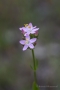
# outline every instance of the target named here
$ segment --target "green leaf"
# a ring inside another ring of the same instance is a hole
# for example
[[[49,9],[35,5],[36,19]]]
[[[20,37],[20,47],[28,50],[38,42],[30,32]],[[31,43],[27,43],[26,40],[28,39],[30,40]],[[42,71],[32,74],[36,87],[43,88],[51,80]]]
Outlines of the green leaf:
[[[30,66],[32,70],[36,71],[36,70],[38,67],[38,60],[36,58],[35,63],[35,69],[31,64]]]
[[[39,88],[37,84],[35,83],[37,82],[33,82],[32,90],[39,90]]]
[[[31,64],[30,66],[33,71],[34,69],[32,65]]]

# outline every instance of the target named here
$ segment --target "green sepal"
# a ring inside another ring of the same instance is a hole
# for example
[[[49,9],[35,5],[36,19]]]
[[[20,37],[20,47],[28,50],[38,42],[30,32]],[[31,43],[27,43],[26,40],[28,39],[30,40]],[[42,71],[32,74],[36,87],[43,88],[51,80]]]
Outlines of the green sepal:
[[[38,35],[33,36],[38,39]]]
[[[37,38],[38,40],[38,35],[30,34],[30,37],[33,38]]]

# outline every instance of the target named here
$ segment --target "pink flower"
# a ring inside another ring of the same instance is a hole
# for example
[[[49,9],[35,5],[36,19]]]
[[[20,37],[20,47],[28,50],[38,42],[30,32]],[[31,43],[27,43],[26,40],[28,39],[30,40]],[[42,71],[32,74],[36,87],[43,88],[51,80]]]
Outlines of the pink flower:
[[[40,29],[35,27],[37,26],[35,26],[33,27],[32,23],[28,23],[30,24],[25,24],[25,27],[19,28],[22,32],[23,29],[24,33],[24,35],[25,37],[28,33],[28,35],[32,34],[36,34],[34,33]]]
[[[23,36],[26,32],[26,28],[24,27],[18,29],[22,31],[21,32],[23,33]]]
[[[23,45],[24,45],[23,50],[24,52],[28,47],[32,49],[34,48],[34,47],[33,43],[38,39],[34,38],[30,39],[30,36],[28,35],[26,35],[25,40],[20,40],[19,43]]]

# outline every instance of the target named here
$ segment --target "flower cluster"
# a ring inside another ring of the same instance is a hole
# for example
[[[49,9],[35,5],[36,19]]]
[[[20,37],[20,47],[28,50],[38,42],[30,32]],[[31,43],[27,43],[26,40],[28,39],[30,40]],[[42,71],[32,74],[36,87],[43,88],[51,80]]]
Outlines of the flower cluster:
[[[37,40],[38,34],[38,32],[39,28],[36,28],[36,26],[33,27],[32,23],[28,23],[30,24],[23,24],[26,26],[18,29],[22,30],[21,31],[23,35],[24,39],[19,41],[19,43],[23,45],[24,47],[23,46],[23,51],[24,51],[29,48],[32,49],[33,49]]]

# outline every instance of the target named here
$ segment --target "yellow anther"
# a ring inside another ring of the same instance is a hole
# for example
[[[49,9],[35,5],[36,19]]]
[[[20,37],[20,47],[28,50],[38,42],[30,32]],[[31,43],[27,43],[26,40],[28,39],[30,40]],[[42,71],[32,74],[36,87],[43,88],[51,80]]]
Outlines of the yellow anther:
[[[27,24],[24,24],[25,27],[31,28],[32,27]]]
[[[25,27],[29,26],[27,25],[29,24],[24,24]]]

